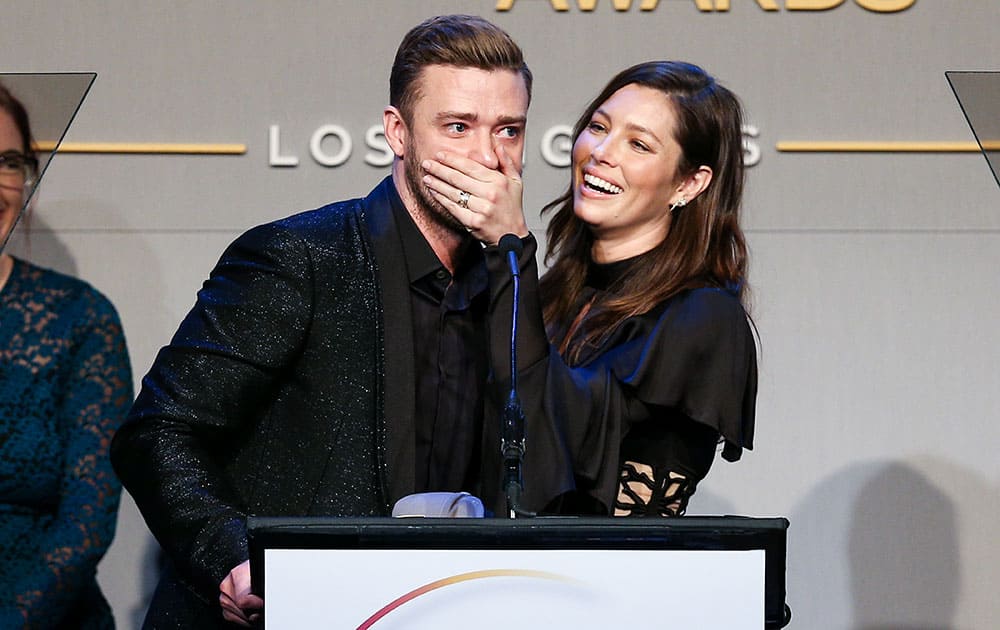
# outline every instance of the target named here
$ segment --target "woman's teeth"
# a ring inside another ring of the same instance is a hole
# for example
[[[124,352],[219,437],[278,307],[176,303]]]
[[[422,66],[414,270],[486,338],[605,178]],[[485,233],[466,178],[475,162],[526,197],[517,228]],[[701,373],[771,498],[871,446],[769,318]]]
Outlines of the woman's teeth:
[[[584,174],[584,182],[591,188],[609,194],[617,194],[622,193],[623,189],[605,180],[590,174]]]

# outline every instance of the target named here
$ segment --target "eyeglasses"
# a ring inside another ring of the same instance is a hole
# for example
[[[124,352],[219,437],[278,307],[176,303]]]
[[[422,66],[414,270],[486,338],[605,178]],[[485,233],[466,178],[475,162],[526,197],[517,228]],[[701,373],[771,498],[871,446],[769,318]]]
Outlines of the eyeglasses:
[[[16,151],[6,151],[0,154],[0,180],[20,185],[29,186],[33,183],[34,177],[37,171],[38,163],[37,159]]]

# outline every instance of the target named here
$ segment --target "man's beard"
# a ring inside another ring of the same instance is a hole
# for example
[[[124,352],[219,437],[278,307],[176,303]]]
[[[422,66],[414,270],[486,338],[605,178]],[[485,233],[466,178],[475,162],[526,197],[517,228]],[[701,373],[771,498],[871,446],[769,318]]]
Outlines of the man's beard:
[[[457,219],[435,198],[422,181],[423,172],[420,163],[422,159],[418,157],[413,144],[408,137],[405,148],[404,169],[406,181],[418,205],[417,212],[436,225],[449,231],[464,235],[467,231],[464,225]]]

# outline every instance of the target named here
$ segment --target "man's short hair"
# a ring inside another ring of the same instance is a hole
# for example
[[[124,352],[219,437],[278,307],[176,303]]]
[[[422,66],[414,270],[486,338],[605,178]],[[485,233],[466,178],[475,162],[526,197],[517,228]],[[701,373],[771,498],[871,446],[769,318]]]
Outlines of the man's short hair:
[[[412,105],[420,95],[419,79],[423,68],[433,65],[442,65],[463,68],[475,68],[489,71],[500,70],[509,70],[520,74],[524,80],[530,102],[532,83],[532,75],[524,60],[522,50],[505,31],[481,17],[469,15],[447,15],[429,18],[409,31],[397,50],[390,77],[390,104],[399,110],[405,122],[411,123]]]

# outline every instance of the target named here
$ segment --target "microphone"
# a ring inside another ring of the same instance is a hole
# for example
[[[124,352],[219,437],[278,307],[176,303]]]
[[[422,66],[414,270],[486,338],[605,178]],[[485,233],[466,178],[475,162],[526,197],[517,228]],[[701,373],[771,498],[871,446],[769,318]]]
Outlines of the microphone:
[[[523,245],[520,238],[513,234],[506,234],[499,239],[498,246],[506,256],[512,275],[513,287],[510,359],[510,369],[511,385],[509,395],[503,410],[501,434],[501,453],[503,458],[504,476],[503,486],[505,491],[510,518],[515,518],[519,515],[530,515],[520,509],[520,498],[524,487],[522,471],[525,448],[525,421],[522,406],[517,393],[517,371],[516,350],[520,271],[517,257],[523,252]]]
[[[518,258],[523,251],[523,245],[521,239],[515,235],[509,233],[504,235],[499,239],[498,244],[500,251],[506,254],[509,267],[514,278],[518,280],[520,276]],[[514,308],[517,309],[517,301],[518,295],[515,295]]]

